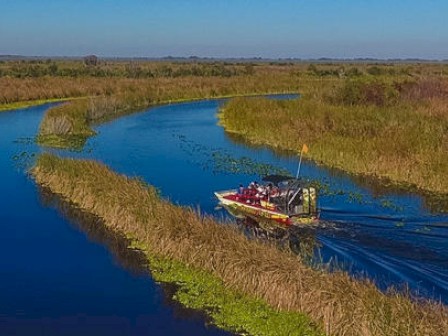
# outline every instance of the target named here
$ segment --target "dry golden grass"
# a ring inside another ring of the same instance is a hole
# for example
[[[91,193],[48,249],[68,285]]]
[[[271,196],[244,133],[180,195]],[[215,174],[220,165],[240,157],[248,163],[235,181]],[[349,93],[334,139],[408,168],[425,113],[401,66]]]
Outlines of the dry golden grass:
[[[344,88],[342,103],[333,98],[340,93],[345,81],[326,81],[319,87],[310,82],[302,82],[304,95],[296,101],[276,101],[264,99],[237,98],[231,101],[222,109],[221,120],[226,130],[242,135],[250,142],[269,145],[276,148],[297,151],[306,143],[311,147],[308,157],[324,165],[338,168],[349,172],[386,178],[399,183],[416,186],[426,191],[435,192],[444,194],[448,193],[448,181],[445,177],[448,173],[448,80],[423,78],[421,81],[411,82],[404,81],[392,82],[388,79],[380,82],[366,82],[367,90],[363,96],[358,87],[353,85]],[[402,85],[401,91],[395,90],[394,85]]]
[[[440,304],[429,302],[415,302],[406,295],[392,291],[387,294],[382,293],[371,282],[355,280],[343,272],[327,273],[306,267],[296,256],[278,250],[272,246],[249,240],[231,227],[220,224],[209,217],[201,217],[192,209],[175,206],[159,198],[154,188],[143,185],[141,181],[116,174],[103,165],[92,161],[78,161],[71,159],[62,159],[45,153],[38,160],[33,172],[36,181],[87,211],[102,218],[107,226],[135,238],[152,253],[181,261],[193,267],[205,270],[222,279],[227,286],[264,299],[274,307],[284,310],[303,312],[323,326],[328,335],[365,336],[379,335],[390,336],[396,335],[435,336],[445,335],[448,328],[448,309]]]
[[[25,60],[0,62],[0,104],[9,104],[21,101],[44,100],[49,99],[101,95],[111,95],[119,93],[121,89],[132,86],[136,88],[152,83],[160,87],[161,92],[172,83],[183,83],[188,87],[189,83],[194,83],[203,79],[205,87],[218,89],[220,91],[236,82],[268,88],[287,82],[293,85],[287,89],[295,90],[298,81],[311,79],[324,83],[343,77],[356,78],[363,75],[412,78],[424,76],[446,76],[448,72],[448,64],[415,64],[323,63],[316,64],[279,62],[270,64],[264,62],[252,63],[232,63],[215,61],[211,63],[190,61],[184,62],[118,61],[102,60],[95,66],[86,66],[82,60]],[[235,86],[228,93],[235,93]],[[55,65],[57,70],[51,70]]]
[[[21,101],[39,100],[55,98],[60,98],[103,95],[107,96],[131,93],[139,96],[162,97],[173,100],[188,97],[193,97],[197,98],[218,95],[225,95],[249,92],[288,91],[296,89],[295,77],[291,76],[289,72],[282,69],[265,67],[261,69],[254,74],[229,77],[211,77],[189,76],[176,78],[168,77],[145,78],[141,79],[118,77],[101,78],[91,77],[54,77],[20,78],[0,77],[0,104],[8,104]]]
[[[139,110],[154,104],[207,98],[252,94],[289,92],[296,87],[292,77],[281,72],[267,72],[269,73],[250,76],[242,76],[226,78],[195,77],[169,78],[155,78],[143,80],[123,79],[112,79],[107,82],[107,88],[99,86],[98,91],[104,93],[99,96],[76,100],[69,103],[51,108],[44,117],[41,124],[38,138],[40,143],[47,146],[65,147],[76,146],[83,143],[87,137],[95,133],[89,126],[93,122],[115,118],[121,115]],[[90,94],[98,95],[98,92],[91,92],[87,89],[79,94]],[[265,76],[274,77],[276,81],[268,81]]]

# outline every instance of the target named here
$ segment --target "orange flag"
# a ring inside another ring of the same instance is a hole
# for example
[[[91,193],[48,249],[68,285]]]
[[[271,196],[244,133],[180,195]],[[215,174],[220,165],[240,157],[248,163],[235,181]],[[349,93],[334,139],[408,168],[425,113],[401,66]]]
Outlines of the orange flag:
[[[306,153],[304,154],[308,153],[309,149],[307,145],[305,144],[303,144],[302,151],[302,153]]]

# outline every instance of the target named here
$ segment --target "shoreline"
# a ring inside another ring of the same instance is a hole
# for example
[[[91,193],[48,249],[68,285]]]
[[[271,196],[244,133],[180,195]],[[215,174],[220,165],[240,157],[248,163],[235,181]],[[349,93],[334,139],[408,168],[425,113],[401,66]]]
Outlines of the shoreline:
[[[44,105],[50,103],[62,102],[67,101],[74,99],[75,98],[52,98],[50,99],[45,99],[26,101],[21,101],[13,103],[5,104],[0,105],[0,112],[5,112],[14,111],[19,109],[23,109],[36,106]]]
[[[64,102],[82,99],[94,98],[92,97],[65,97],[63,98],[55,98],[43,99],[24,101],[20,101],[12,103],[6,104],[1,104],[0,107],[0,113],[3,112],[15,111],[15,110],[27,108],[37,106],[43,105],[51,103]]]
[[[241,97],[253,97],[271,95],[290,95],[298,94],[297,91],[275,91],[277,92],[262,93],[240,94],[231,94],[227,95],[211,96],[203,98],[189,98],[181,99],[167,100],[152,104],[145,108],[150,108],[155,106],[162,105],[181,103],[185,103],[198,101],[205,100],[215,100],[232,98]],[[102,96],[92,96],[88,97],[86,96],[84,97],[75,97],[53,98],[45,99],[29,100],[14,102],[15,103],[0,104],[0,112],[4,112],[13,111],[19,109],[43,105],[49,103],[62,102],[76,100],[80,99],[97,98]],[[130,112],[130,113],[135,113],[139,111]]]

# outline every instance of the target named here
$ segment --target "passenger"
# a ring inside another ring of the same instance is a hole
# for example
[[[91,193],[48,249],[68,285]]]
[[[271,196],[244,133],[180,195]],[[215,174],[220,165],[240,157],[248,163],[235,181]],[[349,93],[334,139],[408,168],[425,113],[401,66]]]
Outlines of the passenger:
[[[273,186],[271,192],[271,197],[276,197],[280,196],[280,190],[277,186]]]
[[[264,199],[267,195],[267,191],[266,187],[262,185],[258,185],[257,190],[257,191],[256,195],[255,195],[258,200]]]
[[[248,187],[248,195],[252,197],[254,197],[257,193],[257,187],[258,185],[256,181],[252,182],[251,182]]]
[[[244,187],[242,184],[239,184],[239,186],[237,190],[236,198],[237,200],[244,199],[245,188]]]
[[[245,190],[245,197],[247,198],[246,203],[254,203],[254,199],[257,192],[256,185],[256,181],[252,181]]]
[[[243,196],[244,194],[245,189],[243,185],[241,184],[239,184],[238,193],[239,196]]]
[[[257,181],[253,181],[252,183],[251,181],[251,186],[252,190],[257,191],[259,187],[259,185]]]

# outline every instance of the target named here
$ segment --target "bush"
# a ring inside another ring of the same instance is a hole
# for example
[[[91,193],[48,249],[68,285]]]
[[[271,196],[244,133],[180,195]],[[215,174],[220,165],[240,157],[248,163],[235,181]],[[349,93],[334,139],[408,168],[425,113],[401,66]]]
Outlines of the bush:
[[[98,63],[98,57],[94,55],[89,55],[84,57],[84,61],[85,65],[90,66],[96,66]]]
[[[336,95],[332,98],[334,102],[341,103],[345,105],[364,105],[387,106],[392,105],[397,102],[399,96],[399,92],[394,85],[382,81],[376,80],[355,79],[357,80],[347,80],[340,89],[336,91]]]
[[[436,78],[423,78],[417,81],[408,81],[404,83],[397,85],[397,88],[400,92],[401,97],[406,100],[412,100],[414,101],[431,99],[436,98],[448,98],[448,86],[445,82],[440,79]]]

